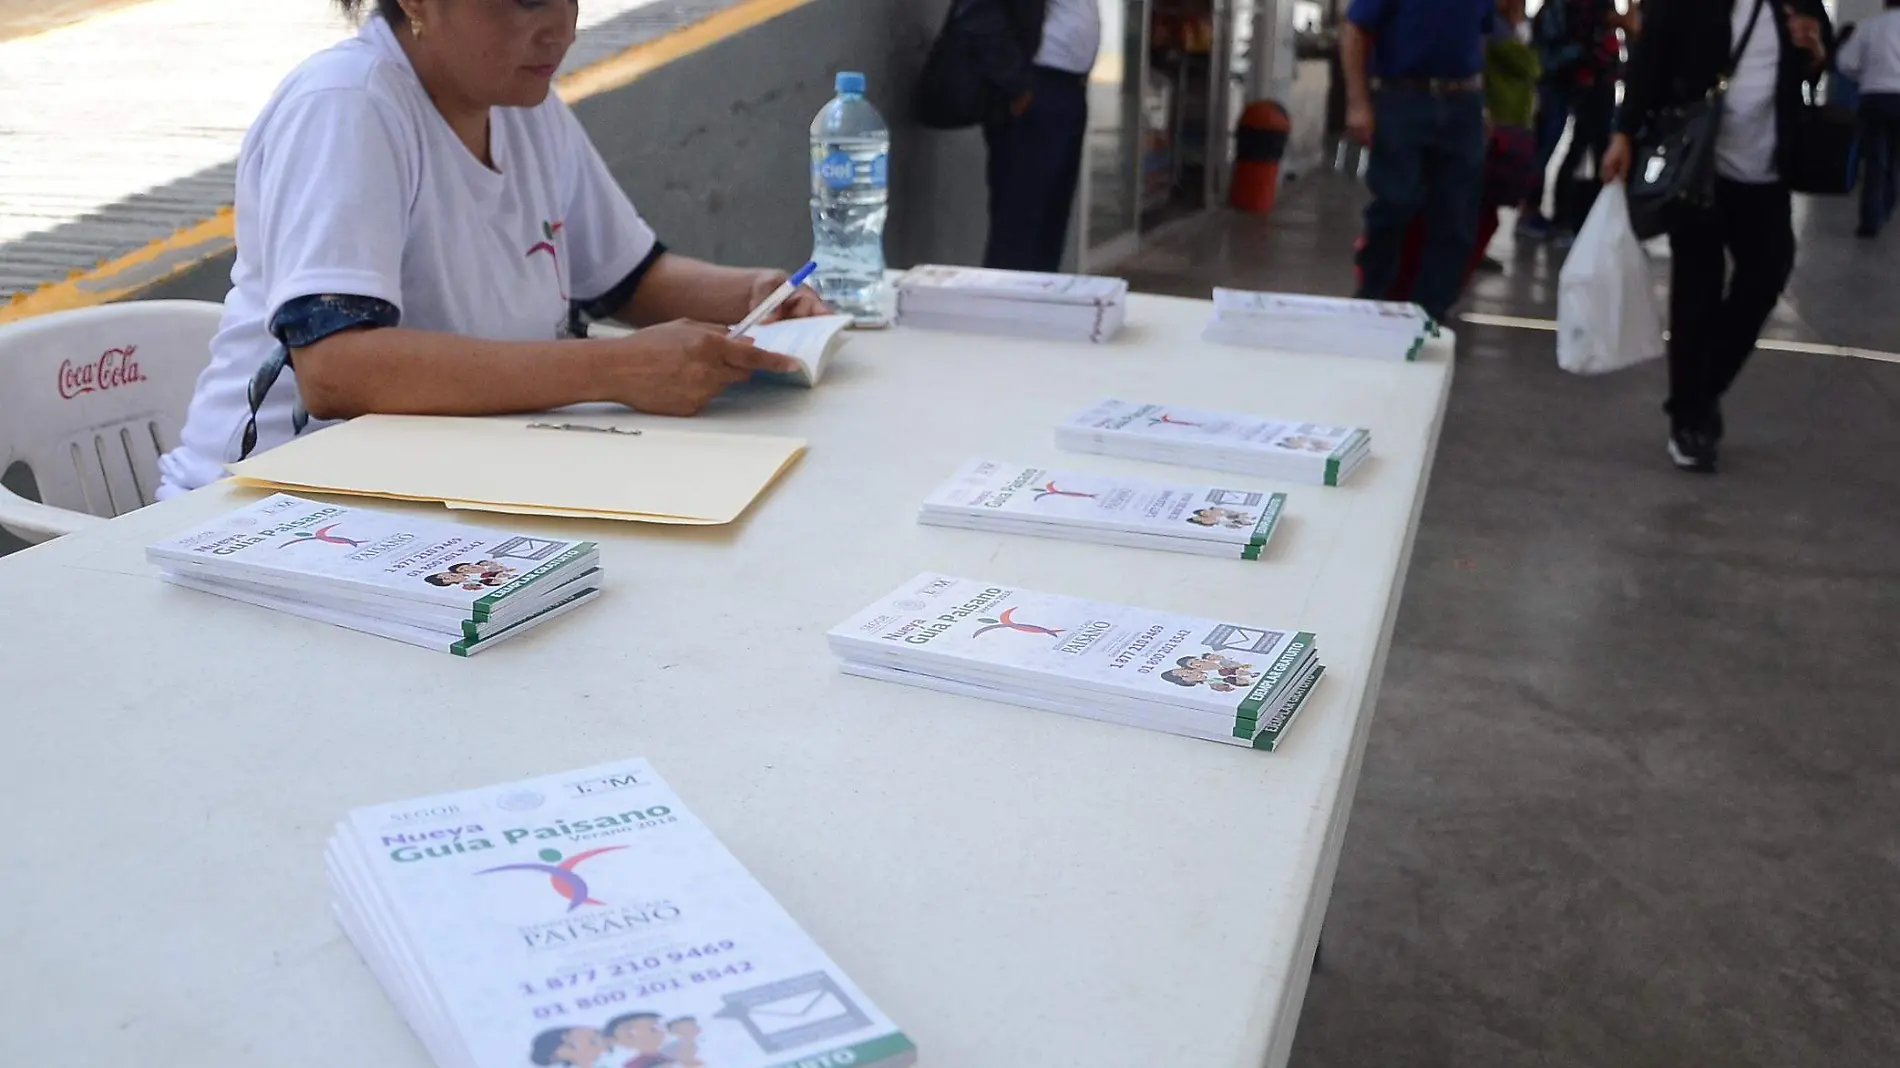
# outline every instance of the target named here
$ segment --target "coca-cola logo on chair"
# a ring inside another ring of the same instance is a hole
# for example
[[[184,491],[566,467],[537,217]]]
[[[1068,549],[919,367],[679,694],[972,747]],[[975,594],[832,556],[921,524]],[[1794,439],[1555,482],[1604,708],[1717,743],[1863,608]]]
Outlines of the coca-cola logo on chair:
[[[69,400],[82,395],[106,391],[133,383],[146,381],[135,357],[137,345],[108,349],[95,361],[75,365],[71,359],[63,360],[59,369],[59,392],[62,398]]]

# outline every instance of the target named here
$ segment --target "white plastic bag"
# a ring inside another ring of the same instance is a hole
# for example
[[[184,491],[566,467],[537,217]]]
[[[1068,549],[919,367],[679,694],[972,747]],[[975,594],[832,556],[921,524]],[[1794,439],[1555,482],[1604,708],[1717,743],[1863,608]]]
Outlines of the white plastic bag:
[[[1654,295],[1648,258],[1630,223],[1624,184],[1618,182],[1604,186],[1562,268],[1559,279],[1557,356],[1561,368],[1574,374],[1589,375],[1608,373],[1665,355],[1665,316]]]

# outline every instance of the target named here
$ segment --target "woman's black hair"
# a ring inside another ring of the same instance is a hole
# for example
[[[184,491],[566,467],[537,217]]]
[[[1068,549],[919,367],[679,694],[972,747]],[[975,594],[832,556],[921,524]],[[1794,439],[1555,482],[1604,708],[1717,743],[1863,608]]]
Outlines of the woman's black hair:
[[[397,0],[373,0],[376,10],[393,26],[401,26],[406,20],[406,16]],[[362,16],[364,8],[370,5],[372,0],[334,0],[344,13],[352,18],[358,18]]]

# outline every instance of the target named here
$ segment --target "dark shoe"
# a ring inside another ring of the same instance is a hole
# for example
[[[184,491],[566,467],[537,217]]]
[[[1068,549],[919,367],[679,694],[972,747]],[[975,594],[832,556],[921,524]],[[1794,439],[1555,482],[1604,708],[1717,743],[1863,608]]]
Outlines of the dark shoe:
[[[1672,431],[1668,444],[1668,451],[1672,461],[1678,469],[1695,473],[1714,474],[1716,469],[1717,448],[1715,439],[1709,433],[1684,427],[1678,427]]]
[[[1719,408],[1712,411],[1709,415],[1705,429],[1707,435],[1713,444],[1719,444],[1725,435],[1725,421]]]
[[[1520,239],[1535,241],[1547,240],[1551,235],[1552,223],[1540,213],[1528,213],[1520,218],[1515,228],[1515,235]]]
[[[1477,273],[1488,274],[1503,274],[1506,266],[1499,260],[1487,255],[1480,260],[1476,269]]]
[[[1865,239],[1873,239],[1879,237],[1879,229],[1863,225],[1857,228],[1855,233],[1858,238]]]

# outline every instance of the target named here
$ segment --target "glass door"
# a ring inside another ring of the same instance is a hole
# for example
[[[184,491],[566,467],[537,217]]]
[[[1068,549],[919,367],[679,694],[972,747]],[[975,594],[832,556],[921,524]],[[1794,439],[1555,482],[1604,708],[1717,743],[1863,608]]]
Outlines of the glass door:
[[[1141,120],[1141,85],[1147,25],[1146,0],[1098,0],[1102,23],[1101,49],[1088,85],[1089,123],[1085,152],[1081,204],[1081,269],[1088,270],[1132,255],[1137,247],[1139,212],[1137,190]]]
[[[1216,9],[1217,47],[1217,83],[1219,90],[1213,101],[1213,143],[1219,147],[1209,178],[1209,196],[1214,203],[1225,203],[1229,191],[1236,150],[1235,139],[1240,116],[1249,100],[1248,81],[1254,61],[1256,16],[1260,6],[1257,0],[1219,0]]]
[[[1223,38],[1217,31],[1216,0],[1153,0],[1147,46],[1148,75],[1144,86],[1141,169],[1141,226],[1144,231],[1199,212],[1208,205],[1212,171],[1224,153],[1225,137],[1211,129],[1224,96],[1220,82],[1226,64],[1217,47]]]

